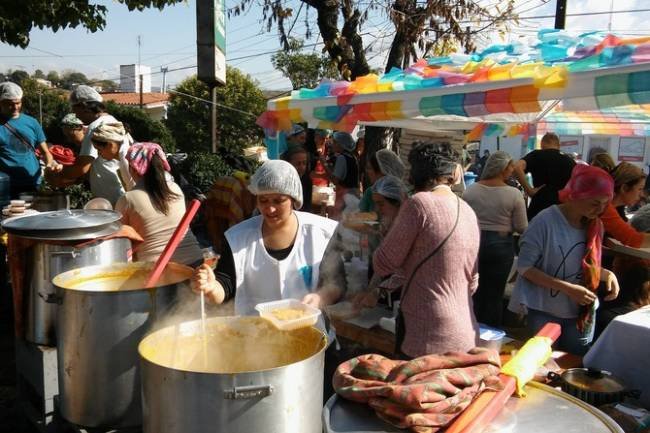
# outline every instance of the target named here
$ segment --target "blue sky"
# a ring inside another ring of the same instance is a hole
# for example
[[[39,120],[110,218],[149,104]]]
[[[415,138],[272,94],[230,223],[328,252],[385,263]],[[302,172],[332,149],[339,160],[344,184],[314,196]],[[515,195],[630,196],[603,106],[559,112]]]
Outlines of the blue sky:
[[[152,72],[159,72],[162,65],[172,69],[189,67],[167,75],[168,84],[174,85],[196,71],[190,67],[196,65],[195,0],[159,11],[154,9],[141,12],[129,12],[125,6],[108,0],[97,1],[108,7],[107,25],[103,31],[92,33],[80,28],[68,29],[54,33],[48,30],[33,30],[30,46],[25,50],[0,43],[0,71],[11,69],[24,69],[31,73],[36,69],[63,71],[67,69],[80,71],[92,78],[119,79],[119,65],[138,63],[137,36],[142,36],[141,63],[152,67]],[[289,81],[272,68],[269,53],[280,48],[275,28],[268,34],[259,21],[261,14],[259,8],[253,8],[245,15],[229,19],[227,23],[227,58],[229,65],[237,67],[254,77],[266,89],[290,89]],[[390,43],[391,28],[383,12],[376,12],[362,28],[366,42],[375,41],[369,56],[374,67],[380,67],[385,61]],[[629,35],[650,34],[650,12],[617,13],[611,16],[612,31]],[[606,30],[610,20],[610,14],[567,17],[567,29],[575,31]],[[555,8],[555,0],[516,0],[516,10],[523,16],[553,15]],[[539,28],[553,27],[553,18],[522,19],[508,36],[512,39],[532,37]],[[610,10],[610,0],[568,0],[568,14]],[[612,9],[620,11],[650,8],[646,0],[616,0]],[[302,36],[305,29],[303,8],[301,16],[293,28],[293,35]],[[153,86],[160,86],[162,74],[152,76]],[[315,13],[311,10],[309,17],[316,35]],[[478,0],[481,5],[493,4],[496,0]],[[226,0],[227,8],[236,4],[235,0]],[[308,48],[319,52],[323,45]],[[315,38],[305,43],[312,44],[320,42]]]

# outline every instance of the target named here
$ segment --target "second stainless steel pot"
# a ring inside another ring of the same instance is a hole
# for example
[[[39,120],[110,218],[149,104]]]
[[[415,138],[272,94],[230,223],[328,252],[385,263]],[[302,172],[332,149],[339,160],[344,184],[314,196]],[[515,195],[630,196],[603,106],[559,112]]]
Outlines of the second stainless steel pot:
[[[86,427],[121,428],[140,426],[142,419],[139,366],[137,347],[154,320],[154,312],[159,316],[173,304],[180,284],[188,281],[193,269],[186,266],[169,263],[159,281],[159,286],[154,290],[144,289],[144,282],[152,269],[153,263],[137,263],[115,264],[108,266],[93,266],[69,271],[55,277],[53,281],[60,299],[58,319],[58,352],[59,402],[61,415],[69,422]]]
[[[86,266],[108,264],[128,261],[128,252],[131,246],[130,241],[124,237],[94,242],[79,246],[57,244],[43,241],[36,243],[27,249],[25,256],[27,270],[24,281],[25,293],[27,297],[26,308],[26,313],[25,339],[40,345],[54,346],[56,342],[55,333],[57,310],[56,290],[52,284],[52,278],[61,273],[72,269]]]

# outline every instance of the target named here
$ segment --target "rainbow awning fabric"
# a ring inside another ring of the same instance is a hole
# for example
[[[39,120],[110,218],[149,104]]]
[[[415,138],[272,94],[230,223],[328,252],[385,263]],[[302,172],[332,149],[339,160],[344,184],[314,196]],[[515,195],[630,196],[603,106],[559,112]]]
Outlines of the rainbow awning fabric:
[[[521,44],[493,45],[480,53],[423,59],[404,70],[394,69],[381,76],[371,74],[352,81],[324,81],[314,89],[301,89],[292,92],[291,96],[269,101],[266,112],[258,118],[258,123],[270,135],[290,129],[292,123],[305,122],[312,128],[324,128],[350,131],[360,122],[379,125],[388,123],[394,125],[403,119],[430,118],[434,130],[436,116],[459,116],[480,118],[502,113],[539,113],[548,101],[562,100],[566,111],[600,110],[626,105],[650,104],[650,37],[622,38],[615,35],[596,32],[573,36],[563,31],[543,30],[538,33],[537,41],[529,46]]]
[[[607,108],[597,111],[589,111],[577,112],[556,110],[548,115],[537,124],[537,130],[540,135],[549,132],[554,132],[560,135],[607,135],[630,136],[650,136],[650,105],[632,105],[613,108]]]

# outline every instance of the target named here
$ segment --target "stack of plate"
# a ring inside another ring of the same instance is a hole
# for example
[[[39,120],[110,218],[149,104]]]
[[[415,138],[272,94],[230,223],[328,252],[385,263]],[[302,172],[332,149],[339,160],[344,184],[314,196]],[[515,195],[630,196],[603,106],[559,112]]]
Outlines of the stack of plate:
[[[5,206],[2,210],[2,219],[14,217],[25,216],[34,214],[39,213],[31,208],[31,200],[24,200],[27,199],[34,199],[30,196],[21,196],[21,199],[17,200],[11,200],[9,205]]]

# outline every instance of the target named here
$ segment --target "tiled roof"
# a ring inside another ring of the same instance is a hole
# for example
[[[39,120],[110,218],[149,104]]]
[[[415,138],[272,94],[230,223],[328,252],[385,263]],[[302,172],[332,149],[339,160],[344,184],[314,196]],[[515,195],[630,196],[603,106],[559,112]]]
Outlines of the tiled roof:
[[[114,93],[103,93],[101,94],[104,100],[114,102],[121,105],[140,105],[140,93],[132,92],[116,92]],[[163,104],[167,102],[169,98],[169,94],[163,93],[143,93],[143,105]]]

